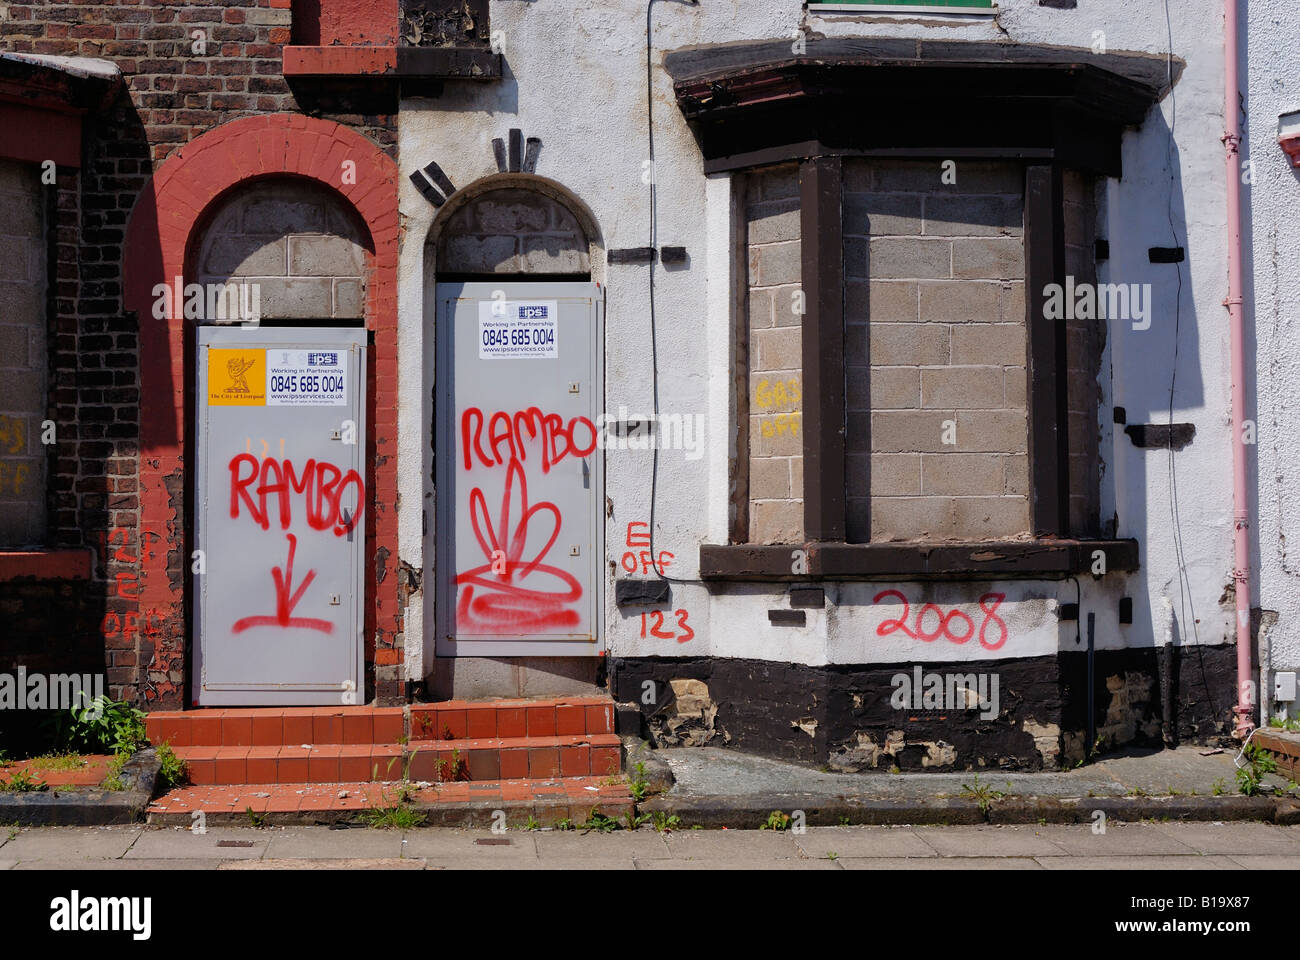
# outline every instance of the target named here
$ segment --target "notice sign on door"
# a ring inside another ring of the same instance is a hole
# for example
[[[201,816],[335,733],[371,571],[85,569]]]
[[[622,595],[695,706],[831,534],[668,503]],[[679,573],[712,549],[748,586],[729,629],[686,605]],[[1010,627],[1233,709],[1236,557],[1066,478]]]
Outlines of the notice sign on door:
[[[558,358],[558,310],[556,301],[513,301],[494,300],[479,302],[479,359]]]
[[[253,348],[208,348],[208,406],[337,406],[346,404],[347,352],[340,350],[292,350]]]
[[[266,350],[242,348],[209,348],[207,378],[208,405],[262,406],[266,404]]]
[[[339,350],[291,350],[271,349],[267,351],[268,363],[266,405],[271,406],[337,406],[346,404],[346,352]]]

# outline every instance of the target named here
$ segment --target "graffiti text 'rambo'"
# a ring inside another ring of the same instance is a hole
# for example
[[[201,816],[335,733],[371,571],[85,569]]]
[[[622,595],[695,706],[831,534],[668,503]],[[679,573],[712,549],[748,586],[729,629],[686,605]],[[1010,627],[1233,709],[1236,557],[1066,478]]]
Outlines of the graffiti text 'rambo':
[[[460,427],[464,469],[506,467],[504,490],[495,520],[490,514],[482,485],[471,488],[468,507],[474,535],[487,562],[457,575],[456,584],[461,587],[456,614],[459,627],[467,632],[500,630],[521,631],[577,626],[581,619],[571,605],[582,597],[582,584],[565,569],[542,563],[561,532],[562,518],[558,506],[551,501],[528,502],[527,441],[540,441],[542,474],[571,455],[583,460],[597,448],[596,426],[586,417],[565,418],[534,407],[512,413],[498,411],[488,416],[478,407],[467,408],[462,414]],[[536,535],[538,518],[549,518],[549,535],[531,557],[524,556],[531,524]]]

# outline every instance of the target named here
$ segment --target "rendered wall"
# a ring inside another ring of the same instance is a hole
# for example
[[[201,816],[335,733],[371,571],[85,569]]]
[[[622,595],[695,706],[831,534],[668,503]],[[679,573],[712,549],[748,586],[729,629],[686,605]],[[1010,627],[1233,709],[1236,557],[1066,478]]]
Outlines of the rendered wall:
[[[629,533],[649,519],[650,451],[608,451],[607,456],[608,638],[613,663],[651,658],[737,658],[812,666],[1055,656],[1078,649],[1075,623],[1057,621],[1058,604],[1076,602],[1096,616],[1095,645],[1103,651],[1231,642],[1231,486],[1227,412],[1229,396],[1221,164],[1222,55],[1218,0],[1192,0],[1166,5],[1158,0],[1101,0],[1076,10],[1047,9],[1030,0],[1004,0],[996,23],[971,19],[806,14],[797,3],[746,2],[654,8],[654,63],[671,47],[794,36],[801,26],[826,35],[881,35],[1050,44],[1177,55],[1187,62],[1178,87],[1123,142],[1124,177],[1101,185],[1096,234],[1109,240],[1110,257],[1098,267],[1099,282],[1150,284],[1153,308],[1147,328],[1139,321],[1111,321],[1100,356],[1098,423],[1101,527],[1141,543],[1141,571],[1100,580],[925,585],[904,583],[828,586],[828,606],[808,611],[805,626],[773,626],[767,611],[789,606],[783,586],[743,585],[710,590],[700,583],[675,583],[661,630],[644,630],[640,611],[619,611],[612,593]],[[449,85],[439,100],[407,99],[400,112],[399,145],[403,175],[436,160],[458,189],[497,172],[490,141],[517,127],[543,141],[537,173],[564,186],[591,209],[606,248],[644,246],[649,228],[642,2],[579,3],[560,19],[541,5],[494,3],[491,28],[503,33],[509,78],[499,85]],[[698,150],[676,106],[668,77],[655,67],[654,109],[659,243],[687,246],[688,268],[655,270],[661,411],[703,415],[707,434],[702,450],[660,452],[654,550],[672,554],[672,576],[694,578],[700,542],[728,542],[733,424],[732,389],[736,230],[729,177],[704,177]],[[650,331],[646,266],[593,263],[593,275],[607,284],[606,408],[651,414]],[[420,468],[428,436],[423,410],[431,388],[428,372],[407,361],[401,368],[401,561],[421,570],[426,542],[419,505],[430,494]],[[423,356],[433,319],[424,245],[437,212],[403,177],[400,202],[406,225],[399,274],[402,355]],[[926,601],[982,619],[992,594],[1003,594],[996,614],[1007,626],[1007,639],[993,652],[950,643],[918,643],[881,627],[897,620],[905,597],[913,619]],[[1112,421],[1112,405],[1124,406],[1129,423],[1167,423],[1176,364],[1173,421],[1196,424],[1195,441],[1172,456],[1168,450],[1138,449]],[[413,680],[431,671],[432,637],[414,600],[407,610],[407,669]],[[1179,245],[1188,251],[1181,265],[1149,263],[1148,248]],[[1133,624],[1118,623],[1118,602],[1132,597]],[[1177,510],[1171,510],[1171,477],[1177,486]],[[1226,721],[1230,703],[1213,704]]]

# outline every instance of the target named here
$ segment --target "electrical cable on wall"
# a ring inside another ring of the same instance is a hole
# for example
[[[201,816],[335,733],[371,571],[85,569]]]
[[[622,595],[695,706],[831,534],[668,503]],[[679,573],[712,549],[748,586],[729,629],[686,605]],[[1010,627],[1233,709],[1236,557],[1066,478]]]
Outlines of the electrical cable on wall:
[[[1204,653],[1199,641],[1199,635],[1183,543],[1180,508],[1178,498],[1175,452],[1171,443],[1168,449],[1167,472],[1170,494],[1171,530],[1177,567],[1180,599],[1180,613],[1183,623],[1190,622],[1201,668],[1201,675],[1213,715],[1217,715],[1217,706],[1206,676]],[[1177,183],[1174,155],[1176,150],[1177,95],[1174,89],[1172,62],[1172,25],[1168,0],[1164,4],[1168,43],[1167,60],[1167,80],[1170,91],[1170,127],[1167,156],[1170,184],[1167,206],[1167,217],[1174,247],[1182,246],[1175,223],[1173,204]],[[1174,350],[1168,406],[1168,424],[1174,423],[1174,404],[1180,346],[1181,316],[1181,301],[1183,286],[1182,264],[1175,263],[1178,281],[1175,308]]]
[[[676,583],[703,583],[700,579],[670,577],[662,572],[655,546],[657,483],[660,429],[659,424],[659,379],[657,357],[657,340],[655,286],[655,271],[657,244],[657,207],[655,154],[653,120],[652,23],[652,11],[655,0],[648,0],[646,18],[646,76],[647,138],[649,149],[649,245],[651,252],[649,267],[649,314],[651,338],[653,411],[655,435],[652,445],[652,470],[649,513],[650,564],[659,579]],[[698,6],[698,0],[674,0],[692,6]]]

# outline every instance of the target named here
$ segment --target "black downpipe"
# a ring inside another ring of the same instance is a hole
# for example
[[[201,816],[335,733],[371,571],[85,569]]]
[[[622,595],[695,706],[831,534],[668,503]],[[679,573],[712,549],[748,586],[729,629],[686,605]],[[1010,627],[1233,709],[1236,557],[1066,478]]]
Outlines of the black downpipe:
[[[1095,718],[1094,653],[1095,613],[1089,611],[1087,618],[1087,739],[1086,755],[1090,757],[1093,753],[1096,736]]]

